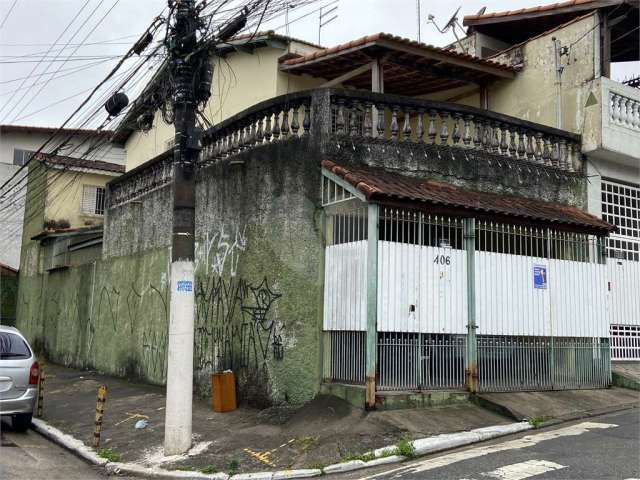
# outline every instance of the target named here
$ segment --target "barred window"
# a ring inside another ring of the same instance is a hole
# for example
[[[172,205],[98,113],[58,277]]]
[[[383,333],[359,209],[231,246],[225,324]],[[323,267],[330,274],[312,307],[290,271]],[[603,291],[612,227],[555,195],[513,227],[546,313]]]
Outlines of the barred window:
[[[103,215],[105,210],[106,191],[104,187],[89,185],[83,185],[83,191],[81,209],[83,213],[98,215]]]
[[[623,184],[603,179],[602,184],[602,216],[604,220],[617,226],[618,228],[617,235],[636,239],[640,239],[640,186]]]

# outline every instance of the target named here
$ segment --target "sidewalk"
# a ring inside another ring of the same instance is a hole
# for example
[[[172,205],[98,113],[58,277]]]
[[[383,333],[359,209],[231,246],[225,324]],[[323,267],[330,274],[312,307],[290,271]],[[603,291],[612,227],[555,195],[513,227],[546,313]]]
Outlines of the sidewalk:
[[[314,468],[349,459],[368,451],[397,443],[402,437],[411,439],[508,423],[513,421],[472,404],[425,409],[414,409],[378,412],[364,412],[335,397],[321,396],[303,407],[273,407],[262,411],[243,407],[231,413],[214,413],[208,402],[195,400],[193,412],[194,456],[163,457],[165,388],[133,383],[88,371],[81,371],[49,364],[45,368],[46,379],[43,420],[90,446],[92,441],[97,387],[104,383],[108,388],[102,435],[101,448],[108,449],[114,461],[131,462],[144,466],[203,471],[210,473],[217,471],[236,472],[255,472],[275,469]],[[148,420],[148,426],[142,430],[133,427],[139,419]]]

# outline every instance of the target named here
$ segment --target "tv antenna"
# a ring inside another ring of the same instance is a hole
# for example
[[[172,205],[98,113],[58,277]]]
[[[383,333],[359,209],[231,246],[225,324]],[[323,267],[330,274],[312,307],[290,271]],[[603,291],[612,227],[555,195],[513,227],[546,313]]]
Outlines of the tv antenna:
[[[287,4],[285,8],[285,28],[286,36],[290,36],[289,25],[289,10],[292,9],[296,8],[297,6],[295,3],[291,2]]]
[[[459,28],[464,33],[464,28],[460,24],[457,16],[461,7],[458,8],[442,28],[439,27],[435,21],[435,17],[433,14],[429,14],[427,20],[427,24],[432,23],[439,32],[439,33],[444,34],[451,31],[455,37],[458,45],[463,52],[467,53],[467,49],[463,46],[457,33],[455,28]]]
[[[318,36],[318,44],[321,45],[321,31],[323,27],[330,23],[338,18],[338,14],[333,12],[336,12],[339,6],[334,4],[339,3],[339,0],[334,0],[320,8],[319,13]],[[323,10],[333,5],[335,5],[328,10],[324,11]],[[334,14],[330,19],[324,20],[328,17]]]

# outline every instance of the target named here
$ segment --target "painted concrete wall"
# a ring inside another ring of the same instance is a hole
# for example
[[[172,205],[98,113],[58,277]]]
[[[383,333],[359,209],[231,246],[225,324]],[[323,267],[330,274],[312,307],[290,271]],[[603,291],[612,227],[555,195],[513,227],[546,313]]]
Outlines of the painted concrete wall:
[[[245,165],[215,165],[199,173],[197,184],[196,304],[197,311],[195,345],[196,388],[203,395],[210,395],[210,372],[231,367],[237,375],[240,398],[259,406],[283,402],[298,403],[310,400],[320,388],[320,341],[323,274],[321,270],[323,248],[319,202],[319,159],[306,139],[271,145],[242,156]],[[78,367],[96,368],[109,373],[159,383],[165,382],[168,315],[168,264],[170,257],[170,229],[161,227],[170,220],[170,186],[108,212],[102,259],[50,273],[42,273],[43,250],[37,242],[25,239],[18,308],[18,326],[53,361]],[[38,224],[33,221],[24,229],[31,237]],[[147,220],[160,212],[166,212],[153,223]]]
[[[318,86],[323,81],[307,76],[297,76],[284,74],[278,70],[278,58],[288,52],[284,48],[262,47],[251,53],[237,51],[227,54],[224,58],[213,58],[214,74],[210,99],[204,110],[207,118],[215,124],[255,104],[278,95]],[[136,131],[127,140],[125,146],[127,161],[126,166],[127,172],[170,148],[168,142],[174,138],[174,127],[165,123],[160,113],[156,112],[153,129],[145,133]],[[289,47],[290,52],[302,54],[314,50],[313,47],[294,42]]]
[[[168,325],[168,284],[167,267],[169,259],[166,250],[159,249],[134,257],[124,257],[107,261],[100,260],[72,268],[44,273],[37,267],[41,261],[25,262],[27,267],[21,269],[18,305],[18,326],[38,351],[43,351],[47,358],[54,362],[80,368],[94,368],[113,374],[160,384],[164,383],[166,371],[166,333]],[[32,242],[26,248],[36,257],[41,250]]]
[[[84,185],[103,187],[117,175],[111,175],[73,171],[69,170],[62,173],[60,169],[49,169],[47,176],[47,182],[49,186],[46,191],[46,198],[45,219],[50,220],[57,220],[64,219],[69,221],[71,228],[102,224],[104,219],[103,215],[88,214],[82,211],[81,205]]]
[[[565,66],[562,76],[562,129],[583,134],[583,125],[584,105],[596,74],[595,52],[594,43],[599,29],[592,29],[597,21],[597,16],[592,15],[556,31],[530,41],[522,46],[524,62],[524,69],[512,80],[500,80],[491,85],[489,92],[489,109],[495,111],[550,126],[556,127],[556,100],[554,46],[552,40],[554,36],[565,46],[573,44],[569,60],[565,55],[562,61]],[[501,55],[495,60],[501,60]]]
[[[166,333],[168,325],[168,275],[169,256],[167,248],[151,248],[139,254],[101,260],[99,253],[83,256],[80,251],[74,253],[71,267],[46,273],[43,269],[44,247],[30,238],[42,231],[42,226],[48,206],[37,188],[44,168],[40,163],[29,167],[29,187],[27,198],[29,215],[25,216],[17,311],[17,326],[25,333],[36,349],[41,351],[52,361],[80,368],[96,368],[106,372],[159,384],[164,382],[166,370]]]
[[[245,165],[215,165],[202,172],[197,191],[196,303],[197,307],[195,356],[198,385],[206,387],[211,368],[233,368],[237,376],[240,395],[258,405],[285,402],[299,403],[310,400],[318,391],[320,380],[320,335],[322,311],[322,239],[319,200],[320,171],[319,162],[305,140],[284,145],[270,145],[245,158]]]

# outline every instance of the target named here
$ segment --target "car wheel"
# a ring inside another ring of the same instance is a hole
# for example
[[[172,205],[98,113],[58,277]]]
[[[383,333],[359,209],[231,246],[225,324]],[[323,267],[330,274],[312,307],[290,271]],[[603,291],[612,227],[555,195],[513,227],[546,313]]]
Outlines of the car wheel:
[[[14,431],[23,432],[27,430],[31,426],[32,418],[32,414],[31,413],[27,414],[20,414],[12,416],[12,424]]]

